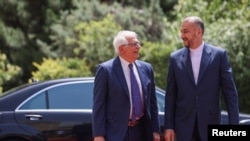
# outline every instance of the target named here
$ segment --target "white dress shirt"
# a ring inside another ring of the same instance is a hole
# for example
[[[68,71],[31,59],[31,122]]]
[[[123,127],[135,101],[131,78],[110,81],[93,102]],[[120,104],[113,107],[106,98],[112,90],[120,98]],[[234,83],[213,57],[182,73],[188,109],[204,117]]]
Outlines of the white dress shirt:
[[[125,77],[129,91],[130,99],[130,104],[133,108],[132,104],[131,89],[130,73],[129,67],[127,66],[131,63],[129,63],[121,57],[119,55],[122,67]],[[143,102],[142,93],[142,87],[140,78],[138,72],[136,65],[133,62],[133,70],[137,81],[139,86],[141,98],[142,98],[142,102]],[[131,109],[130,112],[130,118],[132,115],[132,108]]]
[[[200,64],[203,50],[204,42],[202,42],[202,43],[198,48],[194,49],[191,49],[190,47],[190,55],[192,64],[192,68],[195,81],[196,85],[197,84],[200,67]]]

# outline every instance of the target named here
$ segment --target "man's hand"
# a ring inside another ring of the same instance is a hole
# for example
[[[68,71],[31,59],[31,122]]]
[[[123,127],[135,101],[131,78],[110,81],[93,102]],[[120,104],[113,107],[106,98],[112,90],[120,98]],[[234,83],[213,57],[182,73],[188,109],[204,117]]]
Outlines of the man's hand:
[[[105,141],[104,137],[102,136],[96,136],[98,137],[94,137],[94,141]]]
[[[156,132],[154,132],[153,135],[153,141],[160,141],[160,134]]]
[[[173,129],[169,129],[165,130],[165,136],[164,134],[165,138],[165,141],[174,141],[175,139],[175,134]]]

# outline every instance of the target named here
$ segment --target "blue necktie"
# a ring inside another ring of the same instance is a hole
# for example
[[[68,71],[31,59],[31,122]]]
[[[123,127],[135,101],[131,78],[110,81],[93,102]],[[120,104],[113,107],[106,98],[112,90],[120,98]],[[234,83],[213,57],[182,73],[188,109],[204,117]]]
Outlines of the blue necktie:
[[[129,64],[130,72],[131,88],[132,104],[133,108],[132,113],[132,120],[134,121],[137,119],[135,118],[140,118],[142,115],[142,102],[140,93],[139,86],[134,73],[133,70],[133,64]]]

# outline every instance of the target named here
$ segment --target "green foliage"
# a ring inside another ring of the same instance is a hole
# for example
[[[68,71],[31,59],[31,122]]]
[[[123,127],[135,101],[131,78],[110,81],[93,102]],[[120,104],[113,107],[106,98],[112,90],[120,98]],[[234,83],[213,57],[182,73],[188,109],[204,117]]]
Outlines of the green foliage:
[[[22,70],[21,78],[17,81],[13,81],[13,84],[3,84],[8,85],[8,89],[21,84],[27,82],[27,79],[31,77],[31,72],[34,68],[31,62],[40,62],[43,57],[47,55],[46,52],[41,51],[41,47],[40,49],[35,40],[41,40],[49,44],[50,41],[48,40],[50,33],[49,25],[57,21],[61,10],[65,10],[70,9],[71,4],[69,3],[72,1],[62,1],[40,0],[36,1],[14,0],[4,0],[0,2],[0,42],[1,46],[0,50],[7,56],[7,60],[16,65],[20,66]]]
[[[84,58],[93,73],[95,72],[97,64],[111,58],[115,55],[112,43],[113,42],[113,38],[121,28],[120,26],[116,24],[112,15],[108,15],[100,20],[84,21],[80,21],[76,22],[76,19],[72,19],[69,15],[68,18],[70,18],[64,21],[70,21],[63,24],[54,24],[51,28],[54,33],[50,37],[54,42],[50,45],[42,41],[38,41],[39,45],[44,49],[43,51],[47,52],[49,56],[54,58],[61,57],[73,57]]]
[[[0,35],[1,39],[5,41],[6,42],[6,46],[8,46],[12,48],[19,48],[25,44],[24,36],[22,32],[18,29],[17,29],[10,27],[5,27],[5,26],[0,20]]]
[[[156,84],[158,86],[162,88],[165,88],[166,86],[166,80],[169,58],[170,53],[174,50],[173,48],[175,47],[167,45],[164,43],[157,42],[159,43],[151,42],[145,42],[144,41],[143,46],[140,50],[140,59],[148,62],[151,63],[154,69]]]
[[[115,56],[113,45],[113,39],[114,37],[121,28],[120,26],[116,24],[112,16],[108,14],[105,18],[99,21],[82,22],[77,25],[74,29],[75,33],[76,33],[77,43],[77,47],[74,48],[74,53],[75,51],[76,56],[85,58],[92,71],[95,72],[96,68],[96,67],[99,63],[111,58]]]
[[[250,43],[250,31],[245,29],[250,29],[250,22],[247,21],[247,19],[243,20],[239,20],[235,19],[236,20],[226,19],[220,19],[215,23],[211,24],[208,28],[212,30],[206,31],[210,34],[207,37],[210,42],[214,44],[218,45],[228,50],[229,58],[232,65],[235,81],[238,89],[239,97],[240,109],[243,111],[248,111],[248,109],[246,105],[250,105],[249,88],[249,86],[248,86],[250,82],[249,77],[250,79],[250,70],[249,72],[250,65],[249,63],[250,59],[250,55],[249,57],[250,51],[249,47]],[[218,35],[220,35],[220,38],[218,38]],[[215,32],[210,32],[212,31],[217,31]]]
[[[32,72],[32,75],[33,79],[41,80],[46,80],[59,78],[76,77],[92,76],[92,75],[89,68],[86,64],[85,60],[83,58],[82,60],[75,58],[66,58],[58,59],[60,58],[55,59],[47,58],[43,58],[43,60],[42,64],[39,64],[35,62],[33,62],[33,64],[38,70],[34,72]]]
[[[164,28],[164,21],[165,17],[160,6],[159,5],[159,1],[157,0],[158,1],[154,1],[147,7],[143,7],[139,9],[137,9],[133,7],[126,7],[124,8],[119,5],[114,4],[112,13],[115,17],[115,21],[124,29],[132,30],[136,32],[142,40],[157,41],[161,40],[162,36],[162,28]]]
[[[176,18],[179,20],[186,16],[195,15],[200,16],[207,23],[215,22],[220,19],[226,18],[234,20],[234,19],[249,18],[249,4],[248,0],[229,0],[231,1],[223,0],[179,0],[177,5],[174,7],[174,11],[172,11],[172,15],[176,15]]]
[[[79,3],[79,0],[74,0],[73,5],[78,8],[74,10],[61,12],[61,18],[55,23],[50,27],[51,31],[50,39],[53,42],[49,44],[41,40],[37,40],[38,44],[45,53],[49,56],[54,58],[57,57],[72,57],[85,58],[87,63],[90,67],[92,72],[94,73],[96,69],[96,65],[110,58],[114,57],[114,51],[112,45],[113,38],[118,31],[124,29],[132,30],[138,33],[140,39],[143,40],[157,41],[164,37],[162,28],[164,28],[164,16],[159,5],[159,1],[153,2],[149,5],[149,10],[145,8],[137,9],[133,7],[123,7],[117,3],[112,3],[112,5],[101,4],[96,1],[86,1]],[[169,38],[163,40],[169,40]]]
[[[36,40],[38,45],[40,46],[42,51],[50,57],[56,58],[57,57],[75,57],[75,54],[76,55],[74,50],[79,47],[78,40],[78,31],[75,30],[75,27],[82,23],[87,23],[93,21],[99,21],[103,19],[110,11],[110,7],[104,4],[99,4],[96,0],[90,1],[72,0],[72,5],[76,8],[74,9],[61,11],[60,14],[60,18],[49,27],[51,32],[52,33],[48,36],[51,42],[45,41],[47,40],[38,39]],[[111,28],[110,31],[114,27],[109,27]],[[85,54],[81,54],[82,57]],[[99,26],[98,28],[103,28]],[[84,27],[87,28],[91,28],[89,27]],[[111,22],[114,20],[110,21]],[[94,29],[97,30],[99,29]]]
[[[248,83],[250,75],[249,62],[249,50],[250,38],[249,27],[250,11],[249,0],[178,0],[178,5],[176,0],[144,0],[140,1],[126,0],[121,1],[119,0],[76,0],[54,1],[50,0],[28,1],[2,0],[0,3],[0,37],[1,51],[5,56],[3,68],[0,68],[0,72],[4,79],[0,80],[0,84],[4,89],[13,87],[27,81],[31,76],[31,71],[34,77],[43,80],[61,77],[86,76],[94,74],[95,70],[97,64],[115,56],[112,44],[113,38],[118,31],[123,29],[137,31],[140,40],[145,44],[141,49],[141,55],[140,59],[151,63],[154,67],[156,79],[156,84],[162,88],[165,88],[166,78],[168,66],[168,61],[170,52],[182,47],[182,42],[179,36],[179,30],[181,21],[185,16],[192,15],[200,16],[205,22],[205,30],[204,41],[227,49],[233,69],[235,80],[239,93],[240,111],[249,112],[250,100]],[[6,66],[11,65],[16,66],[20,66],[21,70],[13,69],[15,73],[10,73]],[[16,83],[12,85],[9,80]],[[50,59],[42,59],[43,58],[52,58]]]
[[[100,4],[96,0],[92,1],[84,1],[74,0],[73,4],[76,8],[76,9],[61,11],[60,15],[61,15],[60,19],[56,22],[53,23],[50,27],[51,34],[48,36],[51,42],[44,41],[37,38],[37,43],[41,48],[41,49],[47,56],[52,57],[68,56],[73,57],[74,55],[73,50],[79,45],[75,43],[78,42],[77,32],[75,33],[74,27],[79,25],[79,23],[87,23],[103,21],[107,17],[111,15],[115,18],[110,21],[116,23],[119,28],[113,28],[114,32],[116,29],[116,32],[121,29],[125,29],[132,30],[138,33],[139,37],[143,40],[157,41],[162,38],[162,29],[164,25],[164,14],[159,6],[159,2],[152,2],[149,9],[145,8],[137,9],[133,7],[123,7],[117,3],[112,3],[112,5]],[[94,30],[101,30],[106,27],[98,27]],[[109,30],[112,30],[112,27],[109,27]],[[109,34],[110,37],[115,34]],[[90,28],[89,26],[85,28]]]
[[[10,64],[5,54],[2,54],[0,51],[0,94],[3,92],[3,87],[1,87],[2,86],[8,82],[11,81],[13,81],[15,77],[19,76],[21,73],[21,68],[15,65]]]

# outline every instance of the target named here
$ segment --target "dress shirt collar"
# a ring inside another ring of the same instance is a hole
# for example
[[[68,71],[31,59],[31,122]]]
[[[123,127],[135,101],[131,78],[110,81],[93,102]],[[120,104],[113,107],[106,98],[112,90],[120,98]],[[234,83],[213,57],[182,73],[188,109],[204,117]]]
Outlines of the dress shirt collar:
[[[191,49],[190,47],[190,52],[195,54],[199,54],[203,52],[202,51],[204,46],[204,40],[201,45],[197,48],[195,49]]]
[[[127,68],[130,63],[126,61],[126,60],[119,56],[121,63],[122,67],[126,67]]]

